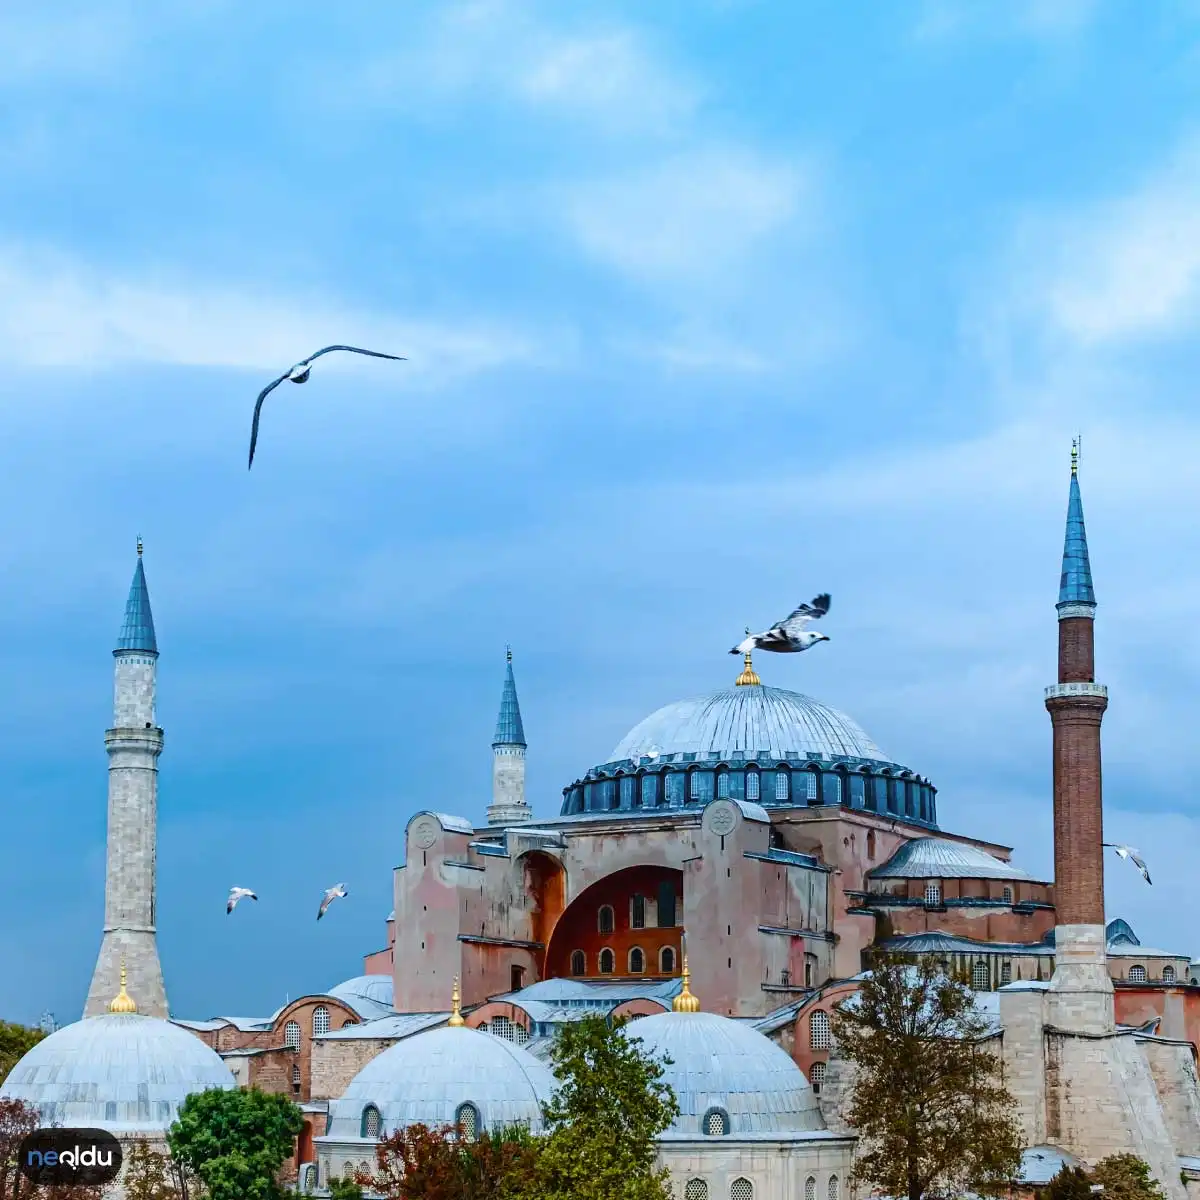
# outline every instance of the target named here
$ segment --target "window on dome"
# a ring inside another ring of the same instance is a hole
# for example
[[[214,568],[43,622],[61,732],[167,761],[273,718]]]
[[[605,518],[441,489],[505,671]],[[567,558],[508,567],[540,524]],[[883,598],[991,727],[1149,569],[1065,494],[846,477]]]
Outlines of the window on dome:
[[[815,1200],[816,1194],[816,1180],[814,1176],[809,1176],[805,1183],[804,1194],[805,1200]]]
[[[382,1122],[380,1110],[374,1104],[369,1104],[363,1110],[361,1122],[361,1137],[370,1138],[378,1139],[382,1131]]]
[[[1169,965],[1163,967],[1162,976],[1163,983],[1174,983],[1176,980],[1176,973],[1174,967]]]
[[[610,948],[605,948],[600,952],[599,961],[599,969],[601,974],[610,974],[614,973],[615,967],[615,957],[613,952]]]
[[[730,777],[728,772],[723,771],[717,775],[717,798],[728,798],[730,793],[729,782],[730,784]]]
[[[690,775],[690,797],[695,802],[705,803],[713,798],[713,788],[714,780],[712,772],[695,770]]]
[[[840,773],[835,771],[823,773],[821,782],[822,786],[822,803],[828,806],[840,806],[842,802],[842,779]]]
[[[673,974],[675,969],[675,954],[672,947],[668,946],[662,948],[660,952],[660,972],[664,974]]]
[[[314,1036],[322,1036],[328,1033],[330,1028],[330,1018],[328,1009],[323,1006],[319,1006],[313,1010],[313,1032]]]
[[[300,1069],[298,1065],[293,1065],[291,1073],[291,1081],[293,1094],[300,1094],[302,1082]]]
[[[1129,968],[1128,979],[1132,982],[1146,982],[1147,978],[1146,968],[1142,965],[1134,965]]]
[[[617,796],[616,779],[604,779],[598,784],[599,794],[599,801],[597,806],[600,811],[610,811],[616,806]]]
[[[684,802],[686,793],[686,776],[681,772],[675,771],[666,775],[666,796],[668,805],[673,808],[682,806]]]
[[[1012,983],[1012,967],[1010,962],[1004,962],[1001,967],[1001,986]]]
[[[641,778],[641,802],[643,807],[654,807],[658,802],[658,775],[646,774]]]
[[[657,891],[657,927],[662,928],[670,928],[676,925],[676,897],[674,881],[664,880],[659,883]]]
[[[758,771],[754,770],[746,771],[745,780],[745,798],[749,801],[758,801],[760,797],[760,783]]]
[[[473,1141],[478,1138],[481,1128],[481,1121],[479,1111],[474,1104],[468,1102],[460,1105],[456,1111],[454,1125],[460,1129],[464,1140]]]
[[[940,884],[936,882],[931,881],[926,884],[924,892],[924,903],[929,906],[937,906],[941,904],[942,896]]]
[[[881,775],[872,777],[874,800],[873,811],[881,813],[887,811],[888,801],[887,787],[888,783],[887,777]]]
[[[707,1182],[702,1179],[694,1178],[687,1182],[684,1194],[684,1200],[709,1200],[709,1191]]]
[[[893,814],[900,815],[904,814],[905,794],[905,786],[904,781],[897,778],[892,778],[891,783],[891,801],[889,809]]]
[[[706,1136],[728,1136],[730,1129],[729,1116],[723,1110],[714,1107],[709,1109],[704,1116],[701,1123],[701,1129]]]
[[[632,776],[626,776],[622,778],[620,787],[621,797],[620,805],[624,809],[629,809],[633,807],[633,804],[637,780]]]
[[[301,1042],[301,1030],[299,1024],[294,1021],[289,1021],[286,1025],[284,1030],[285,1040],[285,1046],[292,1049],[299,1049]]]
[[[754,1192],[752,1183],[744,1177],[740,1177],[732,1182],[730,1189],[730,1200],[753,1200]]]
[[[789,772],[785,769],[780,769],[775,772],[775,776],[774,797],[777,802],[789,800],[790,788]]]
[[[629,951],[628,965],[629,973],[633,975],[640,975],[644,974],[645,968],[645,960],[644,953],[641,948],[635,947]]]
[[[824,1083],[827,1071],[827,1064],[823,1061],[818,1061],[813,1063],[810,1072],[810,1083],[814,1094],[819,1096]]]
[[[827,1011],[819,1009],[810,1014],[810,1049],[815,1050],[829,1050],[832,1044],[830,1018]]]
[[[583,976],[586,972],[586,957],[584,951],[580,950],[574,950],[571,956],[571,974],[574,976]]]
[[[606,904],[600,906],[598,910],[598,932],[602,934],[610,934],[614,932],[615,922],[615,914],[612,906]]]
[[[849,776],[848,782],[849,802],[852,808],[861,809],[865,807],[865,783],[864,778],[859,772]]]
[[[815,770],[809,770],[804,775],[803,782],[804,796],[809,804],[820,803],[820,791],[819,772]]]
[[[972,968],[972,987],[976,992],[990,990],[990,974],[987,960],[980,959],[975,961]]]

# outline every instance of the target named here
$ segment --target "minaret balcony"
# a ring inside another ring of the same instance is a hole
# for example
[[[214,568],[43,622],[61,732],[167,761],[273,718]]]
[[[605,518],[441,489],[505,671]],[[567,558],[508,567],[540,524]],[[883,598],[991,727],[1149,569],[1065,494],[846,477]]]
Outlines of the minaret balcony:
[[[1068,682],[1053,685],[1045,688],[1045,697],[1047,701],[1055,699],[1077,697],[1089,697],[1107,699],[1108,693],[1106,685],[1093,682]]]

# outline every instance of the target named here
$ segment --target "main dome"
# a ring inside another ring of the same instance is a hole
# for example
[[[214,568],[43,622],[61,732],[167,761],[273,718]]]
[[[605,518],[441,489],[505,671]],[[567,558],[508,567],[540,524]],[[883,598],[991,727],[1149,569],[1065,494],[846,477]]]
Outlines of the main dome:
[[[852,718],[804,694],[760,685],[731,687],[707,696],[679,701],[660,708],[635,726],[617,745],[607,761],[637,760],[653,753],[656,761],[671,761],[674,755],[692,754],[702,758],[765,755],[773,759],[792,760],[812,755],[822,759],[847,758],[888,761],[882,751]]]

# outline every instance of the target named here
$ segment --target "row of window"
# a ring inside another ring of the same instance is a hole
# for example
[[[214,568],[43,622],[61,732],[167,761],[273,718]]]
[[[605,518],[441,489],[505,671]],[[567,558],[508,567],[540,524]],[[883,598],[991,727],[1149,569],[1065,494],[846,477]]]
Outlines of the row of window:
[[[924,903],[929,906],[939,906],[942,902],[942,891],[940,883],[934,882],[929,882],[925,884],[924,897]],[[1005,886],[1002,891],[1002,903],[1011,905],[1014,901],[1014,893],[1011,887]]]
[[[564,816],[582,812],[598,812],[704,804],[716,798],[816,805],[842,805],[930,822],[935,822],[935,790],[930,784],[894,776],[842,769],[822,770],[814,767],[794,768],[782,763],[772,771],[750,768],[743,770],[692,768],[586,781],[567,789],[562,811]]]
[[[693,1178],[686,1183],[684,1191],[684,1200],[712,1200],[708,1182],[701,1178]],[[754,1188],[752,1182],[745,1177],[739,1177],[732,1182],[729,1189],[729,1200],[754,1200]],[[827,1200],[840,1200],[840,1182],[837,1175],[830,1175],[826,1191]],[[805,1200],[816,1200],[817,1184],[815,1176],[809,1176],[805,1183],[804,1196]]]
[[[674,883],[668,879],[660,883],[658,887],[656,911],[656,925],[660,928],[671,928],[675,926],[677,898]],[[641,929],[646,927],[646,896],[636,892],[629,900],[629,928]],[[604,904],[597,909],[597,929],[600,934],[613,934],[616,925],[614,905]]]
[[[324,1005],[315,1007],[312,1016],[312,1022],[313,1036],[322,1036],[330,1032],[330,1012]],[[286,1023],[284,1031],[284,1045],[288,1048],[298,1050],[301,1044],[302,1032],[299,1023],[293,1020]],[[344,1026],[356,1024],[355,1020],[346,1020]]]
[[[641,947],[634,947],[629,950],[627,957],[627,973],[633,975],[643,975],[646,971],[646,956]],[[660,949],[658,956],[658,974],[673,974],[675,970],[676,958],[675,950],[668,946]],[[598,954],[598,970],[600,974],[615,974],[616,959],[614,951],[606,946]],[[581,948],[571,952],[570,967],[572,976],[587,976],[587,955]]]
[[[1148,974],[1144,965],[1136,964],[1129,967],[1127,977],[1130,982],[1147,982]],[[1163,983],[1174,983],[1177,979],[1176,969],[1171,965],[1165,965],[1162,970],[1161,977]]]
[[[474,1141],[479,1137],[482,1130],[482,1121],[480,1112],[477,1106],[469,1101],[459,1105],[456,1110],[453,1124],[459,1129],[464,1139]],[[373,1104],[367,1104],[363,1110],[360,1123],[360,1135],[365,1138],[378,1139],[382,1136],[383,1128],[381,1111]]]

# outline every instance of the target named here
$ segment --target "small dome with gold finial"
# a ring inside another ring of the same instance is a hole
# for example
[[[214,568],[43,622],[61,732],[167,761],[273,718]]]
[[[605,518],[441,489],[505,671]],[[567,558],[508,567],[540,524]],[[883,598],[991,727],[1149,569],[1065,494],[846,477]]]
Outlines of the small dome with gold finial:
[[[672,1007],[673,1011],[678,1013],[682,1012],[695,1013],[700,1011],[700,1001],[690,990],[690,972],[686,955],[682,965],[682,987],[680,993],[675,997]]]
[[[122,959],[120,971],[120,990],[118,994],[109,1004],[109,1012],[116,1014],[132,1014],[137,1012],[136,1002],[127,994],[126,985],[127,978],[125,963]]]

